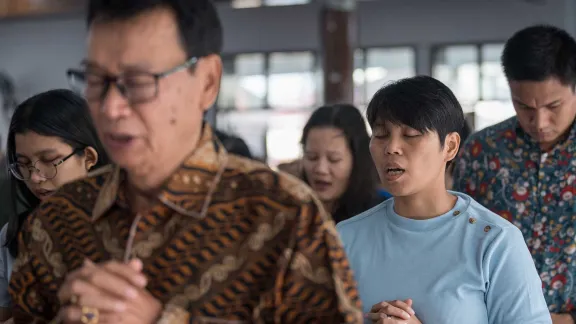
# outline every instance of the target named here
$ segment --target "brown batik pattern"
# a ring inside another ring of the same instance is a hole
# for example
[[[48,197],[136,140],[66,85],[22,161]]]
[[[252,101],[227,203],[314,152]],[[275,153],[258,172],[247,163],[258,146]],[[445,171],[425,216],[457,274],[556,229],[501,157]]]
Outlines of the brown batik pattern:
[[[214,142],[210,128],[206,125],[200,146],[172,177],[162,191],[157,202],[147,214],[141,215],[131,251],[133,257],[141,258],[149,281],[148,291],[165,305],[166,322],[179,323],[202,317],[236,320],[246,323],[362,323],[360,301],[348,263],[333,224],[309,189],[294,177],[274,172],[262,164],[230,155]],[[58,311],[57,292],[67,273],[81,266],[86,257],[97,263],[112,259],[121,260],[125,253],[132,218],[123,193],[124,176],[117,168],[107,167],[86,179],[66,186],[30,216],[21,233],[21,252],[15,264],[10,290],[14,303],[15,323],[46,322],[54,318]],[[212,184],[216,184],[205,217],[198,218]]]

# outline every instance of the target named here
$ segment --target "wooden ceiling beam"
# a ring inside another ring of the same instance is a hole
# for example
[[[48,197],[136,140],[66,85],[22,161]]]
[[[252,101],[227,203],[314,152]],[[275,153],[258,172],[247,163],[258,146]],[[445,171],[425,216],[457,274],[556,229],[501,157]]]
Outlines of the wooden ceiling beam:
[[[49,15],[58,14],[62,14],[81,11],[84,7],[86,3],[84,0],[2,0],[0,3],[0,19],[7,18]]]

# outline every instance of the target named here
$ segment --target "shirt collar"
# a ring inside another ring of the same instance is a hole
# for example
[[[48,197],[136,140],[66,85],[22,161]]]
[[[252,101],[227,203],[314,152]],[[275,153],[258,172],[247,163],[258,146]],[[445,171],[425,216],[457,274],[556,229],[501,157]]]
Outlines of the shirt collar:
[[[203,129],[201,138],[197,147],[191,154],[171,176],[161,189],[158,198],[164,205],[183,215],[195,217],[204,216],[213,194],[225,169],[228,155],[222,144],[214,136],[211,127],[206,124]],[[128,206],[124,192],[125,174],[118,166],[114,166],[101,188],[92,212],[92,220],[95,221],[102,217],[113,205]]]

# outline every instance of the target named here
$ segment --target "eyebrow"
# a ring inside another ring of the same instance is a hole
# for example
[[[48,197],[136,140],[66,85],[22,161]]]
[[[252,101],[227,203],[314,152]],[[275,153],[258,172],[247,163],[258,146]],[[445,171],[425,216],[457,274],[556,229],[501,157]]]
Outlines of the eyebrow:
[[[331,150],[325,152],[329,155],[340,155],[343,153],[336,151],[329,151]],[[312,151],[307,150],[303,152],[306,154],[317,154],[317,152],[313,151]]]
[[[136,72],[151,73],[150,71],[150,67],[146,64],[121,64],[120,69],[126,72]],[[81,61],[81,65],[87,68],[91,68],[99,70],[106,72],[108,70],[103,67],[95,62],[91,61],[87,59],[85,59]]]
[[[53,149],[45,149],[34,153],[33,155],[35,156],[48,154],[57,153],[57,151]],[[16,153],[17,158],[24,158],[29,159],[27,156],[20,154]]]
[[[557,104],[561,102],[563,100],[561,99],[557,99],[543,105],[541,105],[545,107]],[[513,99],[516,103],[533,109],[537,109],[536,108],[530,105],[524,103],[517,99]]]

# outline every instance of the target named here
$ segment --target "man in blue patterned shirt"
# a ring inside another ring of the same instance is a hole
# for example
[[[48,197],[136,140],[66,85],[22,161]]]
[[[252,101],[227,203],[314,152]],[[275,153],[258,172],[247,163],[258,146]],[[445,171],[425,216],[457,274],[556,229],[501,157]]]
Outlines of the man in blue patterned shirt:
[[[565,31],[549,26],[533,26],[517,32],[506,44],[502,57],[502,63],[510,88],[516,116],[472,135],[461,152],[455,176],[454,189],[468,194],[485,206],[509,220],[521,229],[541,277],[545,296],[555,324],[574,324],[576,320],[576,197],[576,127],[574,122],[576,114],[576,41]]]

